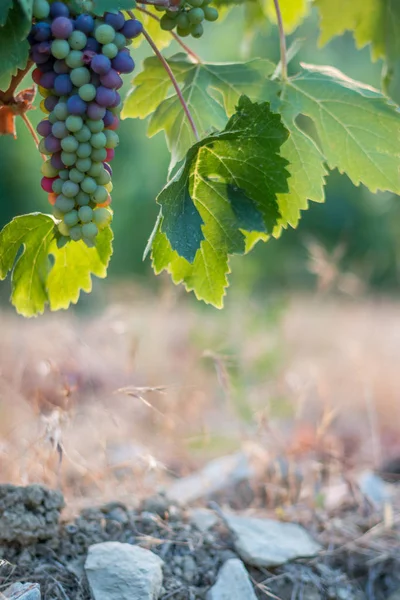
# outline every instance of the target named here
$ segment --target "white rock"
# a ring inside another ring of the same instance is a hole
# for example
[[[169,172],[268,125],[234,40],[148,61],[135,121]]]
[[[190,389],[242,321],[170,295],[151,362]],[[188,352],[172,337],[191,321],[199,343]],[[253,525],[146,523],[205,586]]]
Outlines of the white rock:
[[[190,518],[191,522],[195,525],[198,530],[204,533],[216,525],[219,519],[217,515],[212,511],[208,509],[202,508],[197,508],[190,511]]]
[[[257,600],[248,574],[241,560],[237,559],[230,559],[224,563],[218,574],[217,582],[215,584],[207,594],[207,600]]]
[[[151,551],[125,543],[115,542],[106,542],[93,545],[89,548],[88,557],[84,566],[94,600],[155,600],[159,598],[162,586],[162,569],[163,561]]]
[[[305,529],[298,525],[289,523],[284,523],[269,519],[251,518],[224,513],[225,521],[235,537],[234,543],[236,551],[246,564],[261,567],[267,567],[280,565],[296,558],[316,556],[322,547],[309,535]]]
[[[9,600],[41,600],[40,588],[39,584],[28,583],[24,583],[16,582],[4,591],[4,597],[0,592],[0,597]]]

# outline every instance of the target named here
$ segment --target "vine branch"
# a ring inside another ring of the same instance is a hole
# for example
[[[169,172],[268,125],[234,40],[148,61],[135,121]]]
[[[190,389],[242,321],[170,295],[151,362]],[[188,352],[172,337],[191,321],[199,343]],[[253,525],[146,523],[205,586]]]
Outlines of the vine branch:
[[[32,61],[28,61],[26,67],[23,69],[18,71],[11,81],[9,88],[4,92],[0,92],[0,104],[9,104],[13,102],[15,98],[15,92],[17,88],[26,75],[32,67],[33,63]]]
[[[274,0],[274,5],[277,18],[277,22],[279,31],[280,46],[281,66],[281,77],[283,81],[287,80],[287,55],[286,40],[284,31],[282,15],[280,7],[279,0]]]

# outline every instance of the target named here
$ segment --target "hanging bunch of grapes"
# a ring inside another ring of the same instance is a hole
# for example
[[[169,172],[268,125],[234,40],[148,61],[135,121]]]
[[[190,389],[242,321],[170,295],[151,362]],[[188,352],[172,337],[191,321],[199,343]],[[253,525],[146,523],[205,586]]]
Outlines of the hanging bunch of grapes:
[[[121,99],[118,91],[123,84],[120,74],[131,73],[134,69],[134,62],[127,48],[132,39],[142,33],[142,24],[136,19],[125,20],[123,13],[106,13],[101,19],[91,14],[91,2],[69,3],[58,1],[34,0],[33,7],[34,22],[29,37],[31,48],[31,59],[37,64],[32,76],[43,98],[41,108],[46,115],[36,128],[42,139],[39,146],[40,152],[48,157],[42,167],[42,188],[48,192],[54,215],[58,221],[58,243],[60,247],[70,240],[83,240],[89,247],[93,246],[99,230],[111,222],[112,214],[108,207],[111,201],[112,171],[110,164],[119,141],[116,131],[118,127]]]
[[[218,20],[218,11],[216,8],[209,6],[212,0],[183,0],[175,10],[167,9],[164,7],[156,7],[160,11],[166,11],[161,20],[161,29],[168,31],[176,29],[179,36],[184,37],[191,35],[196,38],[200,38],[203,34],[204,30],[203,25],[204,20],[212,22]]]

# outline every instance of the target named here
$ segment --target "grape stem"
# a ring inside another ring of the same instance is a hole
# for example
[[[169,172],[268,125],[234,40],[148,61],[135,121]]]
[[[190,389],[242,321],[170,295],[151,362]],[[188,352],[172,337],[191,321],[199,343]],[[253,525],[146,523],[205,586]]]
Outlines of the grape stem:
[[[140,4],[147,5],[159,6],[167,8],[171,7],[170,6],[170,0],[140,0]]]
[[[287,71],[287,57],[286,40],[284,31],[282,15],[280,7],[279,0],[274,0],[274,5],[277,18],[277,22],[279,31],[280,46],[281,66],[281,80],[286,81],[288,76]]]
[[[23,70],[18,70],[17,74],[12,78],[9,88],[4,92],[0,92],[0,104],[5,104],[3,105],[12,104],[14,101],[15,91],[19,85],[31,68],[33,64],[31,61],[28,61],[26,66]]]
[[[37,149],[39,149],[39,139],[31,122],[29,118],[26,113],[22,113],[21,116],[25,124],[33,138],[35,142]],[[46,159],[45,155],[41,154],[43,160],[45,161]]]
[[[194,61],[200,64],[202,63],[201,58],[182,41],[180,37],[173,31],[169,31],[169,32],[175,40],[185,51],[188,55],[192,57]],[[162,21],[161,19],[149,11],[141,7],[137,6],[135,9],[149,16],[158,22]]]
[[[170,79],[189,122],[190,126],[197,141],[201,140],[200,139],[197,129],[192,116],[190,112],[189,108],[183,96],[177,81],[168,63],[162,54],[159,50],[151,37],[145,29],[143,29],[143,34],[159,60],[162,64]],[[131,11],[127,11],[129,15],[133,17],[133,13]]]

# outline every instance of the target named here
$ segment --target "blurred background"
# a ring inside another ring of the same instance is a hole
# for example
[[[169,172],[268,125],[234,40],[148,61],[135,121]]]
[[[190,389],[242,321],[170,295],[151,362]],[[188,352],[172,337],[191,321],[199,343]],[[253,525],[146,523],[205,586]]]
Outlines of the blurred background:
[[[121,142],[113,165],[114,251],[107,281],[95,282],[93,294],[84,296],[68,313],[48,314],[30,322],[15,315],[8,303],[9,281],[0,284],[0,481],[43,481],[55,486],[60,480],[67,497],[89,502],[92,497],[139,495],[159,486],[171,486],[176,478],[201,468],[215,458],[247,455],[257,482],[245,504],[257,495],[264,474],[284,457],[285,464],[294,464],[301,480],[311,479],[305,488],[315,502],[327,470],[337,482],[343,474],[363,466],[378,467],[400,454],[398,351],[400,339],[400,203],[392,194],[371,194],[365,187],[354,187],[347,177],[333,171],[327,181],[325,205],[314,204],[304,213],[298,229],[285,231],[281,238],[259,246],[247,257],[232,258],[231,285],[223,312],[197,302],[165,277],[156,278],[142,254],[158,212],[155,199],[165,182],[169,157],[162,134],[148,140],[145,122],[125,120],[120,130]],[[18,140],[0,138],[0,226],[6,224],[14,215],[47,210],[46,194],[40,189],[40,158],[24,125],[18,122]],[[302,48],[290,65],[293,73],[299,61],[333,65],[349,76],[379,88],[382,63],[371,63],[368,47],[358,52],[348,34],[319,49],[317,15],[313,13],[292,36],[302,39]],[[221,26],[209,26],[203,40],[189,43],[206,61],[233,61],[257,55],[279,61],[279,44],[275,27],[259,33],[250,44],[243,36],[241,12],[237,8]],[[138,69],[149,51],[143,44],[136,52]],[[41,117],[38,110],[30,113],[35,125]],[[179,50],[172,45],[166,52],[167,56]],[[276,482],[269,486],[281,490]]]

